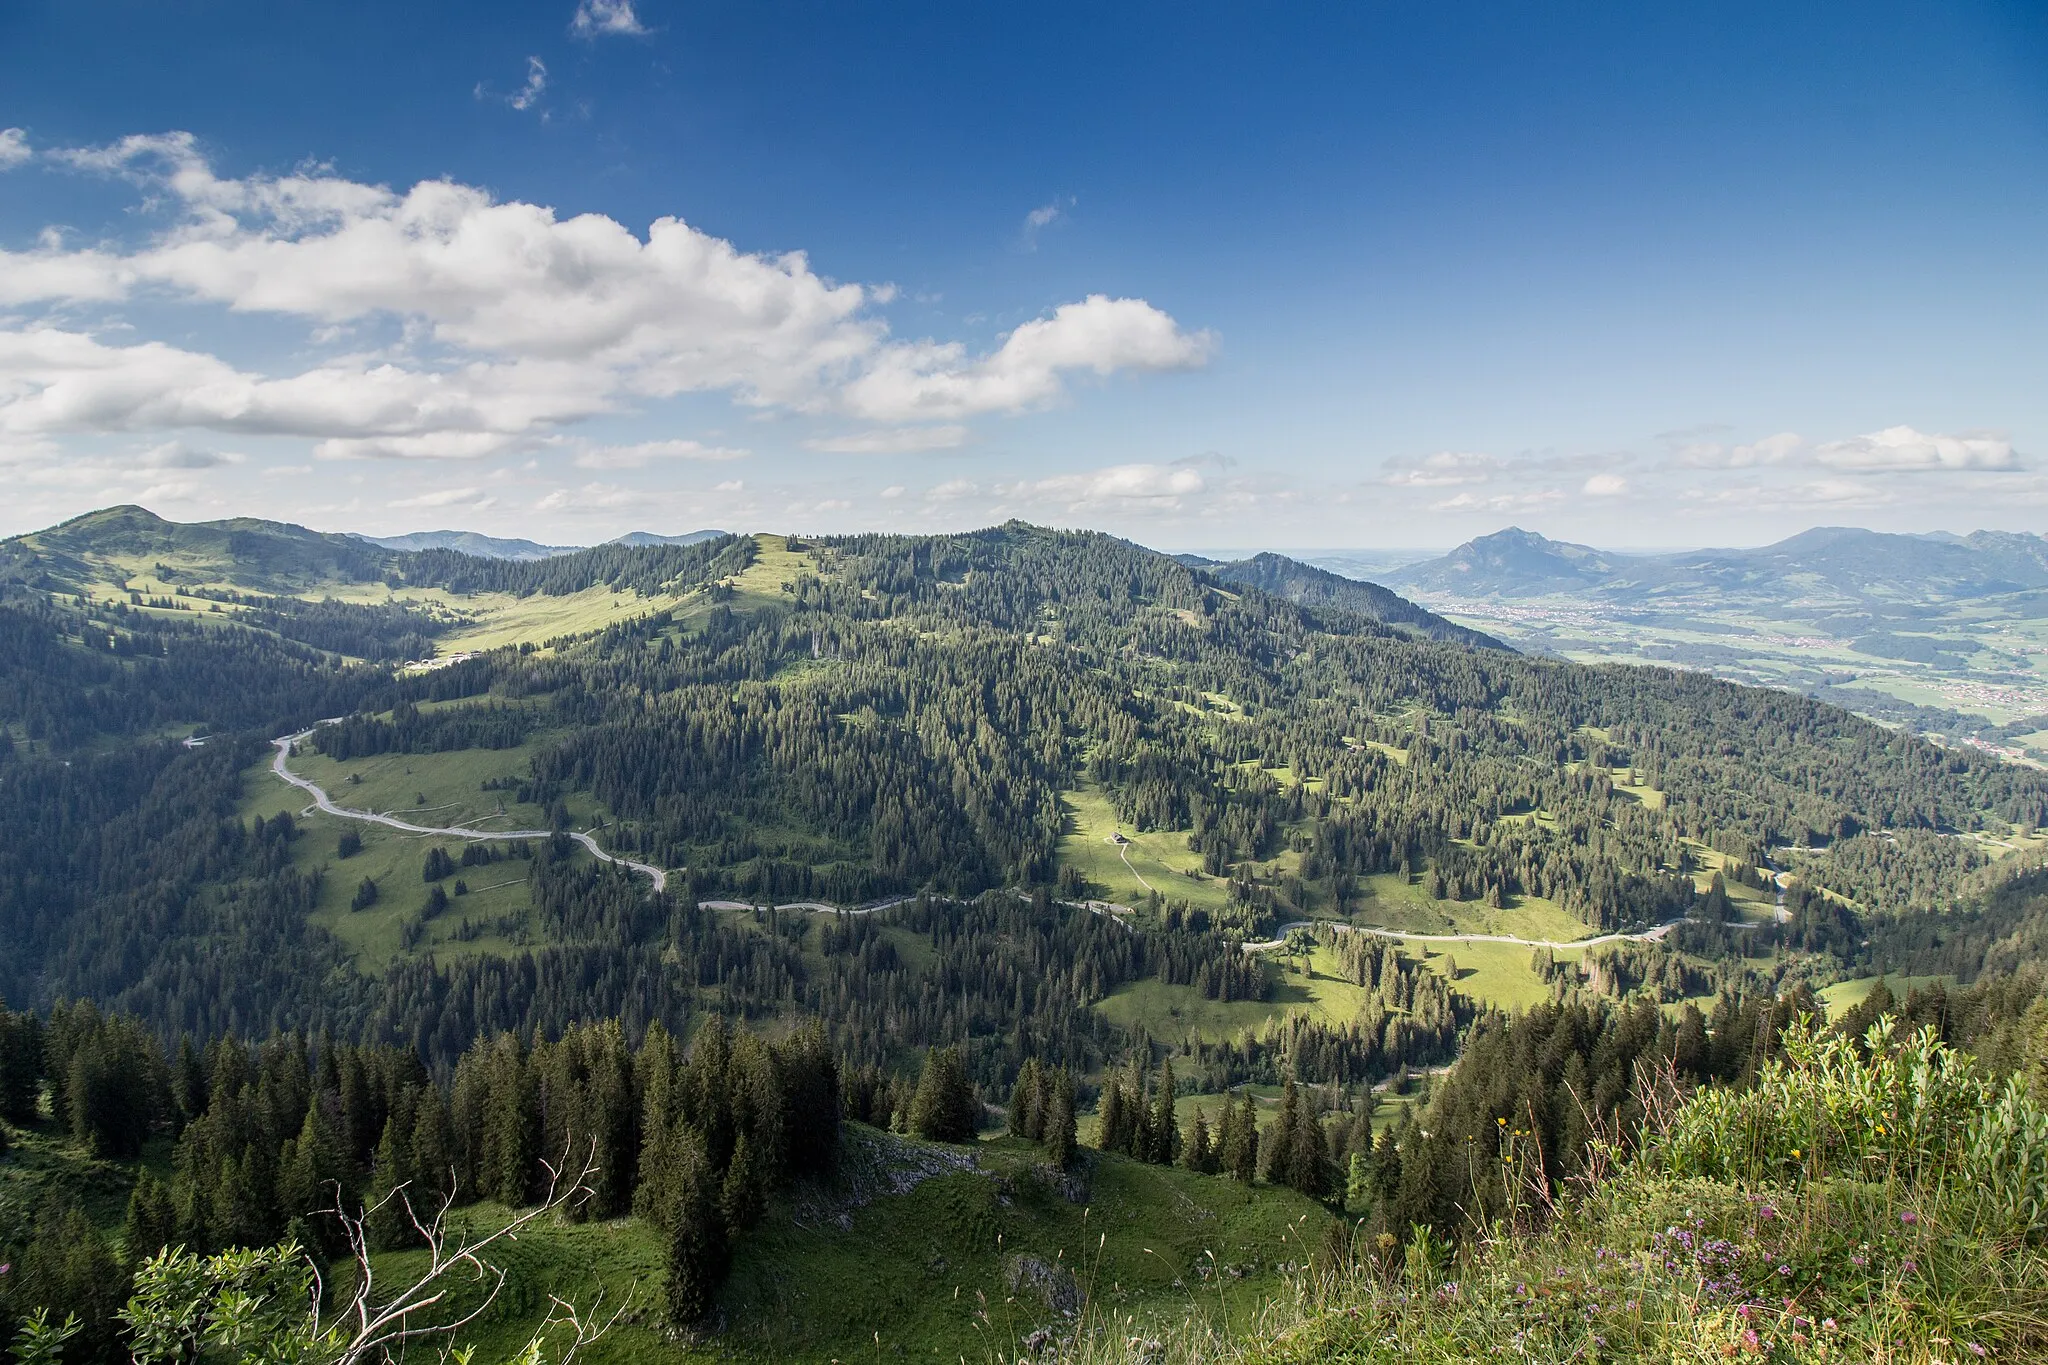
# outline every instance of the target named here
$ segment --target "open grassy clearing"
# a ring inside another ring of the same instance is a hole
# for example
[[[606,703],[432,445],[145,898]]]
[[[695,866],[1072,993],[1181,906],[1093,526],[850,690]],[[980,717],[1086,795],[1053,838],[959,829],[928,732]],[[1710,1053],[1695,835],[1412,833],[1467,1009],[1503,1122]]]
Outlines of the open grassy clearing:
[[[1914,989],[1940,983],[1954,985],[1954,978],[1942,976],[1909,976],[1891,974],[1846,980],[1823,988],[1816,994],[1831,1019],[1864,1002],[1881,980],[1897,999],[1903,1000]]]
[[[1258,1032],[1282,1017],[1301,1015],[1339,1026],[1351,1024],[1368,1000],[1368,992],[1343,977],[1336,952],[1321,945],[1308,958],[1306,973],[1295,968],[1296,959],[1270,953],[1274,984],[1266,1000],[1226,1002],[1205,998],[1197,987],[1148,979],[1122,985],[1095,1006],[1120,1028],[1144,1028],[1155,1039],[1176,1041],[1191,1037],[1207,1042],[1225,1041],[1246,1031]],[[1441,976],[1452,975],[1456,990],[1481,1003],[1511,1010],[1548,1001],[1552,991],[1531,968],[1532,949],[1518,945],[1490,943],[1430,944],[1396,943],[1402,959],[1422,963]],[[1583,950],[1557,950],[1559,961],[1577,962]]]
[[[785,606],[791,599],[783,588],[805,574],[817,574],[819,567],[815,559],[805,552],[789,549],[788,537],[758,532],[751,537],[757,549],[753,563],[741,573],[721,581],[733,592],[723,603],[738,613]],[[677,622],[686,629],[694,629],[719,604],[710,594],[696,593],[676,613]]]
[[[1521,945],[1493,943],[1409,944],[1404,955],[1427,948],[1421,959],[1434,971],[1451,979],[1458,991],[1484,1004],[1510,1010],[1526,1008],[1550,1000],[1553,989],[1539,978],[1529,964],[1535,950]],[[1577,962],[1583,958],[1584,950],[1553,950],[1558,961]]]
[[[1470,933],[1499,934],[1529,939],[1568,942],[1588,936],[1596,932],[1549,900],[1533,896],[1509,896],[1501,909],[1489,908],[1482,899],[1468,902],[1435,899],[1421,881],[1412,882],[1395,872],[1358,879],[1360,891],[1370,893],[1354,903],[1348,918],[1351,923],[1414,933]]]
[[[615,591],[602,585],[564,596],[534,595],[522,598],[505,594],[483,594],[452,599],[474,619],[436,640],[437,655],[478,651],[530,642],[539,643],[561,637],[595,633],[621,621],[629,620],[681,604],[683,597],[664,594],[645,598],[633,590]]]
[[[1334,1024],[1349,1024],[1366,1002],[1367,992],[1339,975],[1340,964],[1334,952],[1319,946],[1309,959],[1307,974],[1281,965],[1276,957],[1270,969],[1275,981],[1267,1000],[1222,1002],[1208,999],[1193,985],[1173,985],[1154,979],[1129,983],[1108,994],[1096,1007],[1111,1021],[1125,1028],[1144,1028],[1156,1038],[1176,1040],[1191,1036],[1210,1042],[1227,1040],[1246,1030],[1260,1031],[1270,1022],[1289,1015],[1310,1015]]]
[[[1141,905],[1155,888],[1165,899],[1185,901],[1196,909],[1221,910],[1230,904],[1227,883],[1200,873],[1200,855],[1186,848],[1186,832],[1122,830],[1129,843],[1120,848],[1110,840],[1120,827],[1108,797],[1091,784],[1063,794],[1062,799],[1069,821],[1057,849],[1061,864],[1075,866],[1106,899],[1128,905]]]
[[[511,829],[545,827],[546,812],[534,804],[517,802],[517,788],[483,791],[483,782],[525,779],[532,753],[546,741],[535,739],[511,748],[456,750],[431,754],[384,754],[354,757],[342,763],[301,744],[288,761],[291,771],[323,787],[337,805],[395,816],[411,823],[442,828]]]
[[[439,845],[459,860],[463,849],[452,841],[431,839],[362,825],[362,851],[343,861],[332,856],[341,822],[320,815],[307,821],[298,862],[325,863],[328,869],[317,908],[309,918],[355,949],[360,967],[371,972],[395,957],[432,951],[439,957],[511,952],[526,943],[531,907],[527,860],[515,859],[463,868],[437,883],[451,898],[449,908],[426,923],[422,939],[409,951],[403,943],[404,928],[423,908],[433,885],[423,880],[422,867],[428,850]],[[365,877],[378,883],[380,899],[366,910],[351,910],[350,900]],[[457,895],[457,880],[472,889]],[[579,849],[574,858],[587,861],[589,856]],[[477,927],[465,933],[465,921]]]
[[[305,815],[305,794],[278,781],[265,763],[245,773],[242,818],[291,813],[302,830],[293,851],[293,866],[303,874],[325,869],[320,894],[309,921],[334,934],[355,953],[358,969],[374,975],[395,957],[430,951],[441,957],[510,952],[523,945],[531,904],[526,861],[513,859],[461,869],[439,884],[451,897],[450,909],[426,923],[422,939],[409,951],[403,944],[404,925],[424,906],[431,886],[421,876],[428,849],[439,846],[460,862],[462,841],[407,834],[365,822],[344,820],[315,811]],[[351,900],[365,877],[377,883],[380,899],[366,910],[351,910]],[[349,830],[358,834],[362,850],[346,860],[336,854],[341,835]],[[491,928],[462,938],[464,921]],[[497,927],[503,919],[518,922],[509,936]],[[459,878],[472,890],[456,897],[454,885]],[[589,857],[579,849],[575,858]]]
[[[435,641],[437,654],[448,655],[595,633],[617,623],[665,610],[674,611],[686,626],[704,618],[714,606],[713,595],[697,589],[685,594],[643,594],[598,585],[570,595],[483,593],[460,595],[429,587],[390,587],[380,582],[323,582],[296,595],[310,601],[329,597],[357,605],[400,603],[434,611],[455,624]],[[131,590],[150,596],[169,596],[179,587],[252,591],[226,574],[223,564],[205,555],[168,553],[101,557],[95,564],[99,577],[83,589],[97,603],[126,603]],[[818,566],[807,554],[789,549],[785,536],[756,535],[757,557],[753,566],[724,582],[734,591],[728,602],[734,610],[747,611],[787,601],[783,586]],[[223,625],[242,608],[224,603],[216,614],[204,600],[191,599],[191,613],[132,607],[156,615],[212,621]],[[158,563],[173,571],[174,584],[156,572]]]
[[[1211,1314],[1244,1326],[1281,1285],[1272,1263],[1312,1252],[1330,1215],[1288,1191],[1084,1152],[1082,1181],[1066,1193],[1048,1182],[1035,1147],[1002,1138],[963,1147],[935,1147],[849,1125],[839,1180],[776,1196],[764,1221],[737,1248],[732,1277],[720,1295],[719,1327],[700,1341],[675,1341],[658,1325],[663,1260],[658,1233],[639,1221],[534,1226],[498,1258],[511,1275],[489,1318],[468,1334],[482,1360],[506,1357],[543,1321],[550,1295],[637,1308],[582,1358],[591,1362],[941,1360],[1007,1358],[1033,1329],[1064,1321],[1049,1300],[1079,1306],[1092,1320],[1129,1315],[1139,1324],[1177,1322],[1199,1303]],[[418,1264],[418,1252],[379,1257],[379,1271],[390,1276]],[[477,1206],[462,1215],[485,1227],[507,1215],[495,1206]],[[890,1175],[917,1181],[906,1193],[890,1193]]]
[[[355,952],[359,969],[374,973],[396,957],[430,951],[441,957],[515,951],[529,942],[531,902],[527,861],[510,859],[463,868],[439,883],[451,898],[450,908],[425,923],[418,942],[408,950],[404,930],[426,903],[431,889],[421,874],[429,849],[439,846],[459,863],[467,840],[413,834],[307,810],[306,794],[277,780],[266,761],[245,772],[242,818],[292,813],[302,829],[292,860],[298,871],[325,873],[311,922],[335,934]],[[289,760],[293,771],[324,786],[337,804],[391,813],[410,822],[428,826],[513,829],[546,827],[545,811],[514,800],[515,791],[480,791],[481,781],[523,774],[531,744],[503,750],[462,750],[430,755],[375,755],[341,763],[304,750]],[[580,793],[565,798],[577,828],[603,817],[601,809]],[[363,880],[375,881],[380,896],[368,909],[352,910],[351,902]],[[339,837],[350,830],[361,840],[361,850],[348,859],[338,858]],[[585,861],[590,856],[578,848],[572,857]],[[508,845],[492,842],[483,847],[502,850]],[[470,890],[456,895],[458,879]]]

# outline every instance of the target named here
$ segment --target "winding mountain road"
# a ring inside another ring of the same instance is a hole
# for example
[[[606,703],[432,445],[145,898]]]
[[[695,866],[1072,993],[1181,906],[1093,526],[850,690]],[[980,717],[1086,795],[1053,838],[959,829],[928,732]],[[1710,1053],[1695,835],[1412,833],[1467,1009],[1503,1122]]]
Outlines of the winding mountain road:
[[[270,768],[278,778],[310,795],[317,810],[335,817],[380,825],[405,833],[479,841],[488,840],[546,839],[553,836],[550,830],[481,831],[472,829],[422,826],[388,815],[338,806],[318,784],[291,772],[286,763],[294,745],[313,734],[317,726],[271,741],[276,751]],[[618,856],[604,850],[590,834],[568,830],[569,836],[602,862],[617,864],[649,877],[657,893],[666,889],[667,872],[660,868]]]
[[[1340,932],[1352,932],[1405,941],[1452,944],[1465,943],[1497,943],[1533,948],[1576,949],[1623,941],[1644,942],[1660,941],[1684,920],[1672,920],[1640,932],[1615,932],[1572,941],[1535,940],[1506,935],[1484,934],[1436,934],[1402,931],[1331,921],[1302,920],[1281,925],[1275,939],[1245,943],[1246,951],[1267,951],[1285,946],[1286,938],[1293,930],[1325,924]]]

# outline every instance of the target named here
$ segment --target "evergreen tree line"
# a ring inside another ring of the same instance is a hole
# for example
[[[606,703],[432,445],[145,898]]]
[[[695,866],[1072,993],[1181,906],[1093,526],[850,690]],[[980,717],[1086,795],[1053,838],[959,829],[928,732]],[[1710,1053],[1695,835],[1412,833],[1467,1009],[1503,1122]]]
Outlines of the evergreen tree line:
[[[307,741],[313,749],[339,762],[386,753],[426,754],[461,749],[504,749],[519,746],[547,717],[532,706],[484,703],[422,713],[410,700],[399,700],[386,718],[361,714],[352,715],[333,725],[319,727]]]
[[[572,595],[600,585],[617,592],[633,591],[647,597],[685,591],[746,570],[757,553],[752,537],[726,535],[688,545],[625,546],[606,545],[535,560],[514,560],[476,557],[446,548],[396,553],[385,573],[388,580],[413,586],[440,587],[454,594],[505,593],[520,597]]]
[[[840,1068],[820,1024],[807,1024],[775,1044],[709,1016],[686,1051],[658,1024],[634,1048],[617,1022],[574,1027],[552,1042],[504,1034],[478,1040],[461,1058],[448,1085],[436,1084],[416,1052],[278,1035],[257,1046],[223,1037],[201,1050],[187,1039],[169,1056],[137,1022],[83,1005],[54,1009],[46,1023],[0,1010],[0,1096],[10,1123],[35,1120],[37,1092],[47,1081],[51,1119],[99,1156],[133,1159],[156,1137],[172,1141],[169,1181],[140,1171],[118,1245],[111,1245],[64,1200],[45,1205],[17,1235],[0,1234],[0,1252],[25,1270],[0,1282],[0,1327],[36,1309],[96,1311],[82,1359],[113,1359],[110,1313],[125,1297],[126,1270],[166,1245],[209,1251],[295,1239],[322,1259],[348,1250],[332,1210],[361,1213],[372,1250],[399,1250],[421,1243],[420,1227],[444,1204],[489,1200],[515,1209],[543,1199],[558,1176],[591,1168],[587,1191],[564,1209],[574,1220],[638,1214],[660,1228],[668,1249],[666,1301],[679,1326],[701,1317],[723,1279],[733,1246],[760,1217],[770,1192],[833,1169],[839,1144]],[[85,1296],[69,1267],[85,1267],[106,1280]]]
[[[1458,1064],[1436,1086],[1425,1110],[1409,1109],[1366,1148],[1347,1154],[1347,1182],[1370,1207],[1371,1229],[1405,1239],[1417,1225],[1459,1237],[1501,1213],[1529,1179],[1542,1184],[1553,1198],[1585,1167],[1597,1138],[1627,1147],[1640,1132],[1648,1092],[1659,1085],[1748,1084],[1794,1016],[1816,1014],[1818,1005],[1803,987],[1781,996],[1720,996],[1710,1016],[1687,1004],[1674,1020],[1645,999],[1622,1004],[1582,993],[1519,1013],[1484,1015],[1469,1032]]]

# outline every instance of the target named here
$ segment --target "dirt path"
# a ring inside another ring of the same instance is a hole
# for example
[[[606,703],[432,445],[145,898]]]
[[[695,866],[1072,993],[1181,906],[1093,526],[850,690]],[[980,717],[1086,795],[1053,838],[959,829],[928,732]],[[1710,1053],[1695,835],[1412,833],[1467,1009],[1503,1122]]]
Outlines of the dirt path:
[[[1149,891],[1155,894],[1159,894],[1157,888],[1153,887],[1142,875],[1137,873],[1128,856],[1131,840],[1117,840],[1121,858],[1127,869],[1136,880]]]

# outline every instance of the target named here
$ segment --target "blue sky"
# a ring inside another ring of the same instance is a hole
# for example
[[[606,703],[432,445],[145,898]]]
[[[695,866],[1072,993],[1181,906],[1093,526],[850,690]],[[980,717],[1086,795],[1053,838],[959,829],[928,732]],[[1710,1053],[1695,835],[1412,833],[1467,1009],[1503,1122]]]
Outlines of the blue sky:
[[[0,208],[0,532],[131,499],[181,519],[252,513],[379,533],[446,525],[580,543],[632,528],[952,529],[1009,517],[1106,528],[1161,546],[1441,546],[1511,523],[1605,545],[1756,543],[1820,523],[1912,530],[2048,526],[2048,19],[2038,5],[1419,5],[835,6],[558,0],[533,5],[17,2],[1,9]]]

